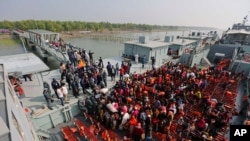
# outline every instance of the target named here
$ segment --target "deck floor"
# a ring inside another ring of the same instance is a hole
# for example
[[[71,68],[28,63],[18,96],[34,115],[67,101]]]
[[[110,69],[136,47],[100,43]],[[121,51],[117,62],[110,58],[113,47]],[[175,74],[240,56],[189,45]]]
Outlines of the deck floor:
[[[32,81],[24,81],[24,79],[20,79],[22,80],[22,85],[25,91],[25,97],[21,99],[23,106],[28,108],[31,109],[41,110],[42,111],[38,114],[42,115],[44,113],[53,112],[56,110],[60,110],[62,107],[59,100],[55,99],[55,101],[53,104],[53,110],[50,110],[46,109],[42,110],[45,104],[46,106],[46,103],[42,93],[43,89],[42,85],[44,80],[50,84],[53,78],[56,78],[59,82],[60,78],[60,75],[59,70],[51,70],[53,71],[49,71],[41,73],[34,74],[32,78],[34,80]],[[243,106],[244,108],[244,104],[242,104],[242,98],[245,92],[244,88],[246,87],[245,82],[241,82],[239,86],[238,95],[236,99],[236,108],[238,112]],[[60,127],[67,126],[65,125],[73,126],[72,122],[68,122],[70,123],[63,123],[59,124],[56,128],[50,130],[51,135],[52,133],[52,138],[59,140],[62,140],[63,135],[60,131]],[[136,64],[132,61],[131,73],[135,72],[138,73],[142,73],[149,69],[151,69],[151,65],[150,64],[146,64],[144,69],[141,68],[142,64]],[[118,62],[120,66],[122,59],[123,58],[119,58],[115,57],[116,58],[103,59],[104,65],[106,67],[108,61],[113,65],[114,65]],[[231,121],[231,124],[242,124],[242,123],[244,119],[242,116],[238,115],[233,117]],[[76,103],[79,100],[72,96],[71,90],[69,91],[70,104]],[[111,82],[111,78],[109,76],[108,78],[108,88],[112,87],[114,84],[114,82]],[[80,91],[80,96],[86,96],[81,92]],[[117,75],[116,80],[120,79]],[[77,136],[80,138],[78,134]]]
[[[25,79],[21,78],[23,88],[24,88],[25,93],[25,97],[20,99],[24,107],[26,107],[32,110],[33,109],[37,110],[42,109],[46,104],[46,102],[43,95],[43,82],[45,81],[49,83],[50,84],[53,78],[58,79],[56,80],[60,81],[60,76],[59,69],[55,70],[47,71],[46,72],[33,74],[32,79],[34,81],[28,81],[30,80],[25,81],[23,80]],[[142,64],[140,63],[136,64],[132,62],[131,72],[142,73],[151,68],[151,64],[145,64],[145,68],[143,70],[142,68]],[[113,58],[103,59],[104,66],[106,67],[108,61],[113,65],[114,65],[118,62],[120,66],[122,61],[123,61],[121,57],[115,57]],[[58,110],[62,108],[62,107],[59,100],[55,99],[55,102],[52,104],[53,108],[53,110],[46,110],[41,111],[40,114],[44,113],[45,112],[54,112],[52,111],[54,110]],[[73,96],[71,91],[69,90],[69,95],[70,102],[69,104],[75,103],[79,100]],[[114,82],[111,82],[111,77],[108,77],[108,81],[107,82],[108,88],[112,87],[114,84]],[[80,96],[86,96],[81,92],[80,91]],[[120,79],[117,75],[116,80]],[[54,94],[54,91],[52,91],[52,94]]]

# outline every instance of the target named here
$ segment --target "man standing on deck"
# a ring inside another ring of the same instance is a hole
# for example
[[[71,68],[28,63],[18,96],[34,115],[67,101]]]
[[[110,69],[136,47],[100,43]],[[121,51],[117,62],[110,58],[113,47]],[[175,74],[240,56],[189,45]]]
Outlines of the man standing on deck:
[[[135,54],[135,63],[138,64],[138,60],[139,56],[138,54]]]
[[[58,81],[54,78],[53,77],[53,81],[52,79],[51,85],[58,99],[59,99],[59,97],[57,93],[57,89],[60,85]]]
[[[57,93],[61,102],[61,105],[64,106],[64,98],[63,91],[61,86],[60,85],[57,89]]]
[[[127,65],[128,65],[128,68],[127,73],[130,74],[130,70],[132,66],[132,64],[130,60]]]
[[[107,86],[107,79],[108,75],[106,70],[104,69],[102,69],[101,73],[102,71],[102,78],[105,85],[106,88]]]
[[[94,63],[93,62],[93,57],[94,51],[93,53],[90,49],[89,52],[90,64]]]
[[[116,70],[114,66],[112,64],[111,71],[111,81],[115,82]]]
[[[106,67],[108,74],[108,76],[111,76],[111,70],[112,66],[110,62],[108,60],[107,64],[108,63]]]
[[[105,67],[104,66],[103,61],[101,56],[99,59],[98,67],[101,68]]]
[[[74,80],[71,85],[72,86],[72,90],[73,94],[75,97],[76,98],[78,98],[79,94],[79,87],[77,79],[74,79]]]
[[[66,81],[68,84],[69,90],[71,90],[71,81],[73,77],[73,74],[72,74],[70,69],[69,69],[66,74]]]
[[[152,69],[154,69],[155,61],[155,57],[153,56],[151,57],[152,65]]]
[[[119,67],[119,63],[117,62],[115,66],[116,70],[116,74],[118,77]]]
[[[142,61],[142,67],[144,70],[145,59],[146,61],[146,57],[145,54],[142,58],[141,63]]]
[[[54,110],[53,109],[51,105],[51,103],[53,100],[50,89],[46,87],[44,87],[43,94],[47,103],[47,105],[50,110]]]
[[[23,74],[23,79],[24,77],[25,81],[27,81],[27,77],[30,81],[32,81],[32,77],[31,79],[32,75],[33,74],[25,74],[24,76]]]

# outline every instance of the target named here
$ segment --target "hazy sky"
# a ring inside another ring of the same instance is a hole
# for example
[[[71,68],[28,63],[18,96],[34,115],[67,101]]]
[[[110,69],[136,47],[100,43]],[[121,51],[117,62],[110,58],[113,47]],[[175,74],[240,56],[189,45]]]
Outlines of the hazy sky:
[[[250,0],[1,0],[0,5],[0,21],[5,20],[25,20],[29,19],[42,20],[61,20],[84,21],[90,22],[91,21],[98,22],[125,23],[167,25],[194,26],[200,26],[213,27],[225,29],[232,26],[233,23],[242,22],[243,18],[249,13],[249,24],[250,20]]]

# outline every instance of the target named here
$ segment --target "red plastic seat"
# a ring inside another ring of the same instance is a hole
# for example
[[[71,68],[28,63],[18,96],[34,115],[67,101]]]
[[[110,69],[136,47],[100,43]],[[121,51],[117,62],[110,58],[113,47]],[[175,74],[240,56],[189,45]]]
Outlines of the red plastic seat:
[[[65,126],[67,127],[63,127],[61,130],[64,136],[64,139],[68,141],[78,141],[78,139],[74,134],[70,128],[69,126]]]

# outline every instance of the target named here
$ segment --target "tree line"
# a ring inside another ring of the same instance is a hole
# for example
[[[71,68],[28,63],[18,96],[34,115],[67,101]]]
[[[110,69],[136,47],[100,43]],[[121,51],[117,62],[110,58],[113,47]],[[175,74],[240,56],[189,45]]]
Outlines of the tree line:
[[[100,22],[93,22],[73,21],[61,21],[41,20],[29,20],[15,21],[11,21],[3,20],[5,21],[0,21],[0,29],[7,29],[11,30],[16,29],[26,30],[33,29],[42,29],[51,31],[55,32],[70,31],[80,31],[82,30],[87,31],[91,31],[100,32],[104,30],[112,31],[117,29],[120,30],[138,30],[142,31],[163,30],[177,30],[179,26],[170,26],[150,25],[144,24],[124,23],[120,23]]]

